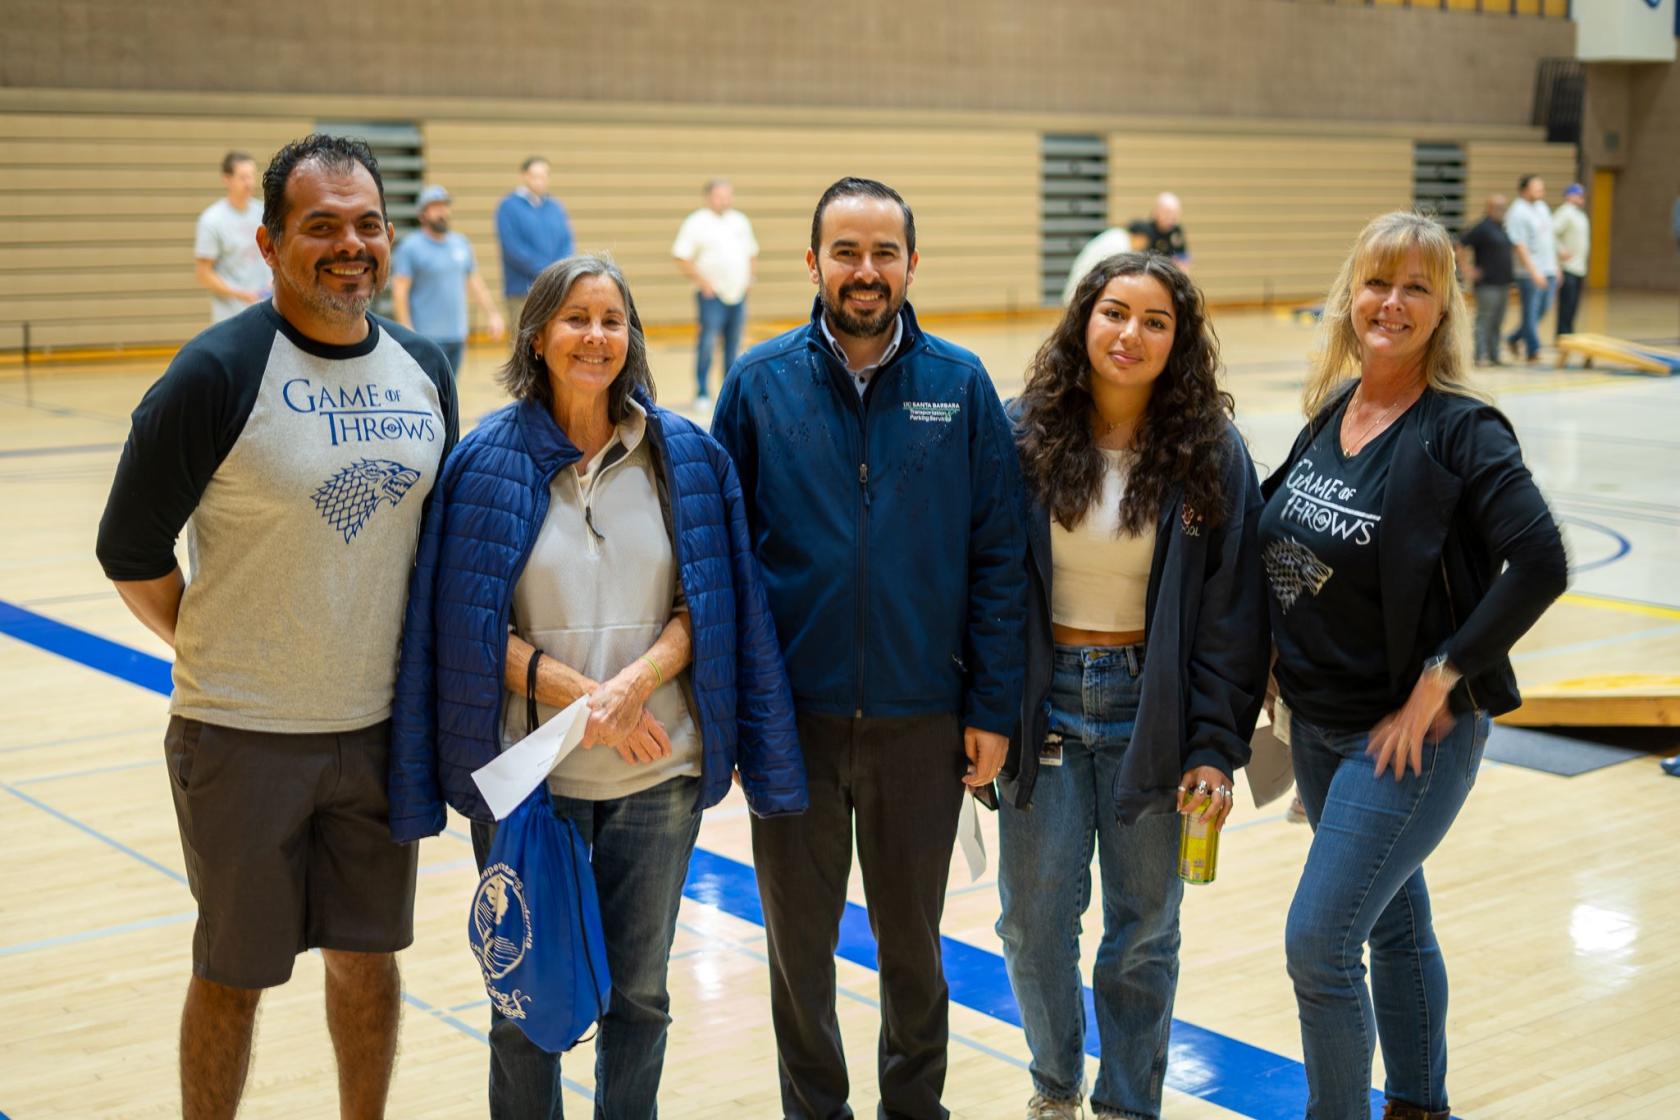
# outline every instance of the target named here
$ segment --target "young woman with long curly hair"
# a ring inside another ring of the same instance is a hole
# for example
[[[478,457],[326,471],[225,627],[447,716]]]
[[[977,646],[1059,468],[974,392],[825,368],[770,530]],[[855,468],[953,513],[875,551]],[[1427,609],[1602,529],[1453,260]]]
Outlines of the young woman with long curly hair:
[[[1078,285],[1064,317],[1033,362],[1024,394],[1010,407],[1029,501],[1030,581],[1026,678],[1020,731],[1002,777],[999,934],[1033,1058],[1029,1120],[1078,1117],[1083,1099],[1084,1023],[1078,941],[1081,916],[1091,901],[1092,852],[1099,857],[1103,932],[1093,979],[1101,1067],[1089,1098],[1096,1117],[1158,1117],[1178,966],[1180,882],[1176,872],[1180,813],[1222,824],[1231,807],[1233,774],[1244,762],[1264,691],[1269,640],[1256,530],[1261,503],[1255,469],[1232,421],[1232,399],[1218,384],[1219,350],[1199,290],[1164,255],[1124,253],[1101,261]]]

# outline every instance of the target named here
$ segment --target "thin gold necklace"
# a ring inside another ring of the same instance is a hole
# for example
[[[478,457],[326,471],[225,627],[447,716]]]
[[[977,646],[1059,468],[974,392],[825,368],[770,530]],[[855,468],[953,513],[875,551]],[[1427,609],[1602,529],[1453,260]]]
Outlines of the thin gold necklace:
[[[1356,455],[1365,446],[1365,438],[1391,418],[1405,401],[1403,397],[1396,401],[1375,420],[1366,425],[1356,436],[1353,440],[1344,442],[1344,452],[1349,455]],[[1358,396],[1360,391],[1356,390],[1354,396]],[[1350,406],[1355,402],[1350,398]]]
[[[1101,441],[1107,438],[1129,418],[1124,417],[1105,424],[1102,420],[1100,413],[1098,413],[1098,423],[1103,425],[1100,431],[1095,433],[1093,437],[1093,443],[1101,447]],[[1124,450],[1123,449],[1101,448],[1105,450]]]

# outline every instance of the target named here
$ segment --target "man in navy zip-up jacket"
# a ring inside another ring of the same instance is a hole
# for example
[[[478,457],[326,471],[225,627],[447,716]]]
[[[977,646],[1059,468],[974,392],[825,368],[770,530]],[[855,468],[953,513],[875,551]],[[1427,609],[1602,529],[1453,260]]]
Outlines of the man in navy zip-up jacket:
[[[809,780],[810,809],[804,816],[753,822],[754,855],[769,938],[773,1015],[785,1116],[828,1120],[849,1117],[847,1072],[835,1013],[834,954],[853,850],[853,828],[880,959],[883,1023],[880,1050],[881,1116],[942,1120],[949,1009],[937,934],[964,787],[991,787],[1018,715],[1022,680],[1026,573],[1017,462],[1002,405],[978,357],[922,331],[904,297],[917,263],[913,214],[896,192],[871,180],[842,179],[817,204],[807,264],[820,293],[810,323],[748,351],[729,373],[715,413],[713,433],[736,459],[753,541],[787,665]]]

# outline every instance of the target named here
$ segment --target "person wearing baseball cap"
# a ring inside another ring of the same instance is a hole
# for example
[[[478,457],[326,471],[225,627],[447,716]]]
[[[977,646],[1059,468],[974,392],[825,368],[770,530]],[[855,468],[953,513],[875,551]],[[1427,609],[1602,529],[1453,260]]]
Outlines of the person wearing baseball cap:
[[[1590,222],[1583,208],[1585,192],[1581,183],[1572,183],[1565,189],[1563,201],[1553,212],[1553,228],[1561,271],[1556,320],[1556,333],[1559,338],[1575,331],[1574,323],[1588,269],[1590,242]]]
[[[392,287],[394,316],[399,323],[436,342],[450,360],[451,367],[458,375],[463,361],[468,330],[467,294],[469,290],[481,309],[492,337],[500,340],[505,334],[504,320],[478,270],[472,244],[462,233],[450,231],[451,199],[444,187],[435,184],[424,187],[417,200],[420,229],[407,234],[394,250]]]

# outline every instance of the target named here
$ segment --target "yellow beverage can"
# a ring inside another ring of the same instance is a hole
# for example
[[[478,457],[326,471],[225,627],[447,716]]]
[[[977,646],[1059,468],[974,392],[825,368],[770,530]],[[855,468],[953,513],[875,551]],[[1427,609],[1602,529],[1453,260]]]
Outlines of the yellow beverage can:
[[[1192,884],[1207,884],[1215,880],[1218,849],[1219,830],[1212,822],[1199,820],[1201,813],[1199,809],[1195,812],[1181,815],[1181,835],[1178,866],[1178,874],[1184,882]]]

